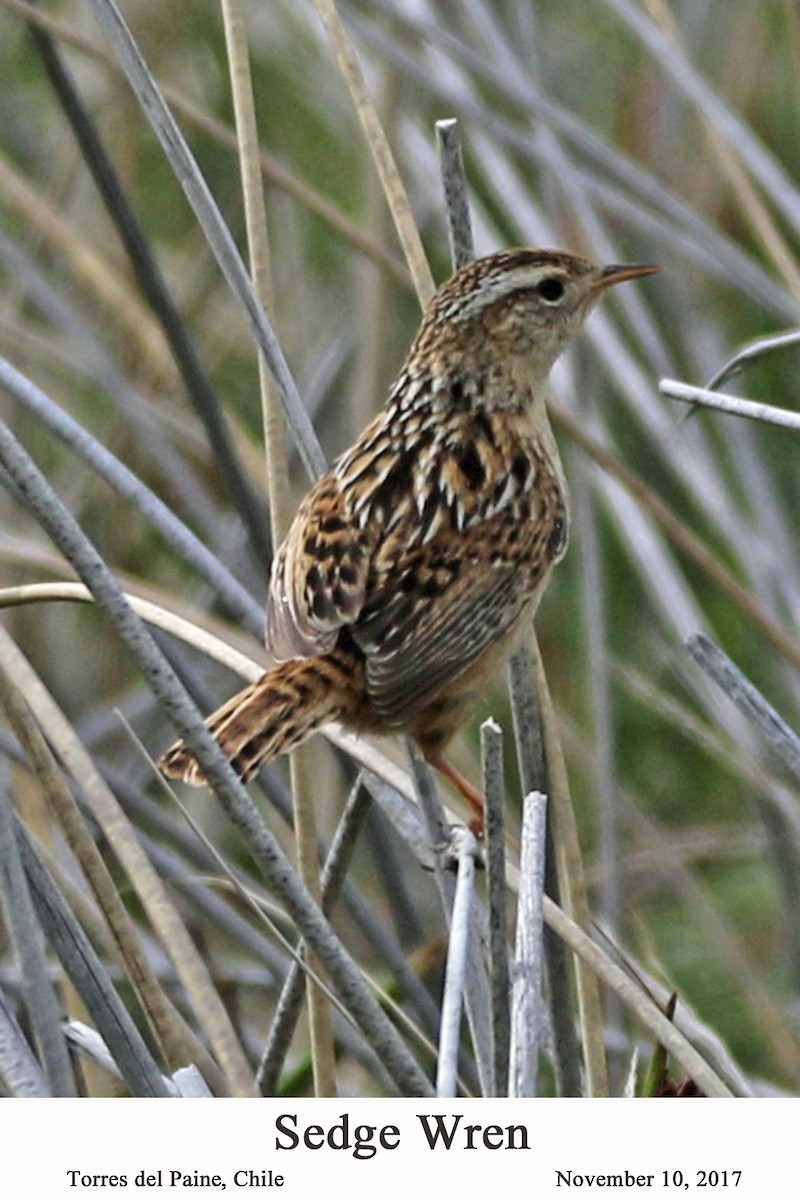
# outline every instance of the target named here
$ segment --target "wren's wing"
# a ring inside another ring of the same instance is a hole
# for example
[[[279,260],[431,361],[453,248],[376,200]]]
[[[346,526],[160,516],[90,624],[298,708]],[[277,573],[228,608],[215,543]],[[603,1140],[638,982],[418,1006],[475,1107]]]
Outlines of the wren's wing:
[[[365,600],[372,561],[383,538],[386,515],[379,512],[374,502],[376,491],[385,483],[397,456],[387,421],[387,412],[383,409],[363,432],[353,447],[339,458],[306,496],[274,561],[268,598],[266,638],[267,647],[278,660],[332,651],[342,627],[352,626],[358,619]],[[410,514],[409,497],[405,496],[404,518]]]
[[[388,720],[420,707],[471,666],[481,653],[510,629],[543,578],[552,558],[535,522],[519,523],[508,510],[462,531],[458,537],[439,538],[399,559],[381,597],[369,595],[352,635],[366,656],[367,685],[376,710]]]
[[[344,626],[365,654],[368,690],[378,713],[390,720],[422,704],[463,672],[514,623],[563,545],[563,504],[555,475],[542,470],[545,461],[533,451],[514,456],[521,443],[504,446],[502,428],[491,429],[488,418],[464,441],[462,428],[437,438],[432,424],[425,427],[412,407],[389,423],[384,412],[366,429],[357,443],[308,494],[275,561],[268,608],[268,647],[279,658],[330,652]],[[506,461],[512,462],[510,473],[501,469]]]
[[[340,628],[356,621],[363,603],[369,562],[370,534],[357,526],[348,510],[347,501],[333,473],[328,473],[320,479],[305,498],[274,561],[267,607],[266,644],[277,660],[328,652],[334,648]]]

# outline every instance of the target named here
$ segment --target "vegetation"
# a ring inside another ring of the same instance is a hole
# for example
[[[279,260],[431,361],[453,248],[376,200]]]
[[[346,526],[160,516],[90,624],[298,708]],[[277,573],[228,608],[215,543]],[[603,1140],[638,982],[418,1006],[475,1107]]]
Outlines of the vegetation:
[[[445,972],[448,976],[447,1056],[458,1052],[459,962],[469,977],[458,1086],[502,1092],[508,1015],[495,994],[503,902],[531,991],[512,997],[511,1072],[519,1092],[630,1091],[632,1061],[666,1043],[668,1064],[634,1086],[653,1092],[691,1076],[703,1091],[764,1094],[800,1092],[798,867],[800,860],[800,636],[799,431],[681,404],[659,382],[711,383],[742,346],[759,345],[719,387],[777,407],[793,408],[798,348],[793,339],[800,300],[800,168],[796,137],[800,19],[789,0],[638,5],[634,0],[380,2],[126,2],[123,15],[256,282],[253,291],[174,137],[166,154],[114,46],[108,0],[40,5],[0,0],[0,710],[0,1081],[6,1093],[325,1092],[418,1092],[432,1086]],[[536,629],[548,684],[528,647],[511,703],[498,683],[454,753],[457,766],[503,803],[507,852],[473,879],[474,844],[456,843],[460,877],[434,863],[435,828],[449,822],[425,773],[396,745],[317,738],[293,766],[274,764],[244,794],[206,746],[215,791],[169,793],[151,761],[199,721],[160,654],[206,713],[263,664],[261,620],[271,548],[319,462],[343,449],[380,404],[415,330],[426,289],[452,269],[435,122],[457,118],[465,175],[445,143],[443,159],[458,196],[465,177],[477,253],[520,244],[561,246],[607,261],[660,262],[662,274],[610,296],[552,380],[553,416],[573,495],[573,541],[542,606]],[[556,835],[563,912],[544,901],[549,985],[539,1000],[541,914],[539,809],[530,807],[519,921],[514,920],[524,791],[546,790]],[[316,844],[325,858],[342,821],[331,926],[316,911]],[[476,888],[470,927],[454,924],[449,965],[444,911]],[[306,991],[290,957],[301,933],[322,986]],[[543,1034],[541,1061],[523,1061],[520,1029]],[[260,158],[247,144],[249,62]],[[566,992],[553,983],[554,956],[568,944]],[[524,738],[543,724],[548,773]],[[494,733],[478,728],[491,715],[503,731],[504,776]],[[440,1091],[456,1084],[453,1057],[439,1071]],[[258,170],[263,177],[268,245],[259,214]],[[674,1038],[661,1010],[675,991]],[[98,1039],[98,1033],[113,1061],[97,1069]],[[292,974],[296,1020],[284,1017]]]

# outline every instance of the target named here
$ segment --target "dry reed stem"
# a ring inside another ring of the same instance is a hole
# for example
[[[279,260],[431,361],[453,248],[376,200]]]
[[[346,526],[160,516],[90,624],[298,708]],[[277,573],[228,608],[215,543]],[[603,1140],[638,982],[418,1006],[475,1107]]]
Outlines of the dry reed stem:
[[[425,307],[435,291],[435,286],[406,192],[391,149],[370,96],[367,84],[333,0],[314,0],[315,6],[328,34],[338,63],[344,75],[385,193],[421,305]]]
[[[0,662],[24,693],[26,701],[58,751],[61,759],[81,785],[83,792],[128,878],[138,894],[152,924],[173,962],[234,1094],[255,1095],[252,1073],[208,972],[162,882],[150,863],[116,798],[107,786],[61,711],[4,629],[0,625]]]
[[[58,769],[52,754],[21,693],[11,685],[0,667],[0,701],[35,773],[51,812],[58,823],[107,923],[106,939],[110,933],[115,953],[137,993],[169,1068],[175,1069],[189,1061],[199,1062],[207,1069],[207,1052],[168,998],[142,946],[140,937],[121,899],[110,872],[87,828],[84,817]]]
[[[266,210],[261,183],[256,119],[244,12],[239,0],[221,0],[234,107],[251,274],[257,295],[266,312],[273,316],[273,292]],[[272,542],[275,549],[287,533],[292,515],[292,499],[289,487],[286,453],[286,424],[265,357],[259,352],[258,364]],[[315,748],[303,746],[290,755],[290,767],[296,849],[300,877],[319,904],[322,899],[319,866],[315,809]],[[315,1095],[331,1096],[336,1094],[335,1057],[330,1009],[314,978],[321,968],[312,951],[306,948],[310,970],[306,980]]]

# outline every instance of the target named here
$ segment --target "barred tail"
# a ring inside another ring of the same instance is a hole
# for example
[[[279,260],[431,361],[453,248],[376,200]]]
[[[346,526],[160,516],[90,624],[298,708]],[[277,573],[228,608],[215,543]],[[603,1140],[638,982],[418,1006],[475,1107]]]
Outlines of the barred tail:
[[[216,738],[236,772],[243,781],[250,779],[262,765],[297,746],[323,723],[346,716],[345,697],[352,696],[353,680],[352,664],[335,654],[293,660],[274,665],[260,680],[241,691],[208,717],[206,725]],[[165,775],[183,780],[194,786],[206,782],[203,772],[182,740],[169,749],[159,761],[159,768]]]

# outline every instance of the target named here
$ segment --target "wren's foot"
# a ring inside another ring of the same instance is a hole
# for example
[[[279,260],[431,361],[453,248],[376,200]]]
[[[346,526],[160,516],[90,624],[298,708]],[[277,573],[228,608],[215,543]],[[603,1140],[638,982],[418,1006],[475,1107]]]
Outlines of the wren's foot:
[[[472,810],[473,816],[468,823],[468,827],[475,836],[482,839],[484,834],[485,818],[485,797],[460,771],[444,758],[437,756],[426,759],[430,765],[449,780],[465,799]]]

